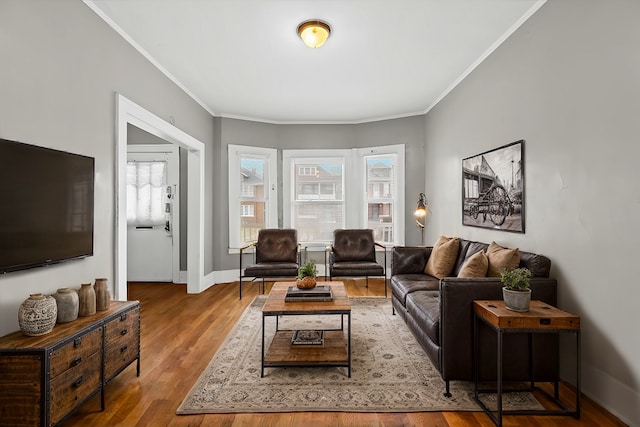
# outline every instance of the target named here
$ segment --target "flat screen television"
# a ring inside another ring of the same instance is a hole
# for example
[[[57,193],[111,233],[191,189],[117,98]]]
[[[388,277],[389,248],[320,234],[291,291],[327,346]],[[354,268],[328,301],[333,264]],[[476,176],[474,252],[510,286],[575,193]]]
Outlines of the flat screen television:
[[[0,138],[0,181],[5,186],[0,199],[0,274],[58,263],[93,255],[94,205],[94,158],[12,141]]]

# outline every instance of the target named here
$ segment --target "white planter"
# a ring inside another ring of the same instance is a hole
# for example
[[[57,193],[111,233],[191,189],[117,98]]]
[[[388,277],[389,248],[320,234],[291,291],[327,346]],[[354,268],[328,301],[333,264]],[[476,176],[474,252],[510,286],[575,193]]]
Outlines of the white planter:
[[[531,296],[531,290],[529,289],[523,291],[515,290],[510,290],[503,286],[503,298],[505,303],[505,307],[510,310],[518,312],[528,312],[530,304]]]

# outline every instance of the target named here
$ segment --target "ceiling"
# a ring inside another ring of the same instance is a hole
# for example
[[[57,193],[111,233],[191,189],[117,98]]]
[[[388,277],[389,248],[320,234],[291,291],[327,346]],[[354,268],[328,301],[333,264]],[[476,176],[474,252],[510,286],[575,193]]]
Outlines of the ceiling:
[[[130,0],[84,0],[90,7],[161,70],[214,116],[237,118],[274,123],[357,123],[422,114],[428,111],[543,4],[544,0]],[[307,48],[296,35],[297,25],[306,19],[321,19],[331,25],[332,35],[323,47],[315,49]]]

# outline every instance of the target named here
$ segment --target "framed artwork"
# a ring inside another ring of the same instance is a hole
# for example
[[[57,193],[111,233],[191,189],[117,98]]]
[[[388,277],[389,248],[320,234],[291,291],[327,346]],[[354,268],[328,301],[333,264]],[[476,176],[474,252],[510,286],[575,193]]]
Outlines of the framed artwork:
[[[524,186],[524,139],[471,157],[463,159],[462,164],[462,225],[494,229],[504,231],[525,233]]]

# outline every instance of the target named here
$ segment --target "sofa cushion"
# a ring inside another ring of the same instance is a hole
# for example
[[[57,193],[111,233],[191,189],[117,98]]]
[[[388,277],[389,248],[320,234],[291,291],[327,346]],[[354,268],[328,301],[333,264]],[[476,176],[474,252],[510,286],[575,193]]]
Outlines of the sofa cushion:
[[[406,302],[407,313],[421,330],[427,335],[432,342],[438,346],[440,345],[439,331],[440,329],[440,295],[439,291],[416,291],[407,295]]]
[[[487,256],[484,251],[479,251],[469,257],[460,270],[457,276],[463,278],[485,277],[487,273],[488,267],[488,260]]]
[[[517,268],[520,263],[520,253],[518,248],[504,248],[492,241],[487,249],[488,265],[487,277],[500,277],[501,270]]]
[[[457,237],[448,238],[444,236],[440,236],[434,247],[425,267],[425,274],[427,274],[439,278],[448,277],[454,268],[460,246],[459,241]]]
[[[418,291],[439,291],[439,280],[431,276],[420,273],[418,274],[400,274],[392,276],[391,281],[391,285],[392,295],[396,297],[403,306],[406,306],[406,296],[410,293]]]

